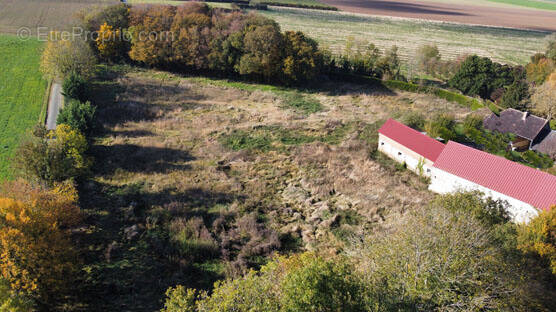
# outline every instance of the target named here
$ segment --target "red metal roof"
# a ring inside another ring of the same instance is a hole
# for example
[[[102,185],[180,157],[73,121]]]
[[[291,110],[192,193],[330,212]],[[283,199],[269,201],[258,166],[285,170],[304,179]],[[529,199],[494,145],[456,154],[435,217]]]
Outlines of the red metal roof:
[[[519,200],[541,209],[547,209],[552,205],[556,205],[556,176],[517,163],[498,156],[494,155],[454,142],[450,141],[446,146],[434,164],[435,167],[500,193]]]
[[[422,156],[434,162],[443,150],[445,146],[444,144],[423,134],[422,133],[392,119],[390,119],[377,131],[380,133],[395,141]]]

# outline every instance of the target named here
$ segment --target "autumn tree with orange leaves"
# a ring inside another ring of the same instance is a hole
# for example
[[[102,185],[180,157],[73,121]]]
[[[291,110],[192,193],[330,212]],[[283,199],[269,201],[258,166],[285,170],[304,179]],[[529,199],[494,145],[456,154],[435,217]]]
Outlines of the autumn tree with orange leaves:
[[[76,204],[77,193],[73,185],[68,182],[56,185],[53,189],[42,189],[34,187],[26,182],[19,181],[3,184],[0,188],[0,261],[1,279],[8,284],[11,291],[15,294],[31,297],[41,306],[47,307],[67,293],[79,264],[77,253],[70,238],[70,229],[80,223],[80,211]]]
[[[126,49],[125,41],[123,39],[122,29],[116,29],[112,26],[105,23],[99,27],[98,36],[96,39],[96,45],[98,50],[101,57],[107,60],[116,60],[125,57]]]

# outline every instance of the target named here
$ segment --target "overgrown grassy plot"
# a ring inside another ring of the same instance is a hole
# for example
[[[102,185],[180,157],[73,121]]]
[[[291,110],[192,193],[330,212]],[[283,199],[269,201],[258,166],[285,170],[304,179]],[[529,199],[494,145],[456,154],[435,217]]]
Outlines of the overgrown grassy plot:
[[[0,180],[12,178],[13,174],[10,168],[10,158],[14,155],[15,149],[27,131],[33,127],[38,121],[45,101],[47,82],[43,79],[39,69],[40,55],[42,43],[35,40],[21,41],[14,36],[0,35],[0,54],[3,58],[0,62]]]
[[[129,66],[105,66],[92,87],[99,120],[105,127],[93,141],[91,151],[96,161],[89,181],[80,185],[80,199],[86,219],[86,230],[79,235],[80,246],[84,252],[83,280],[77,291],[85,310],[103,311],[112,310],[154,311],[160,309],[166,288],[180,284],[210,291],[214,281],[240,274],[242,269],[260,267],[274,252],[289,253],[311,245],[320,248],[344,246],[351,235],[359,233],[391,211],[401,206],[409,210],[430,198],[426,185],[410,172],[397,170],[394,176],[368,155],[376,148],[376,130],[383,122],[377,121],[411,109],[426,113],[444,109],[467,115],[469,108],[424,94],[398,93],[375,86],[330,82],[317,90],[303,90],[218,79],[190,77]],[[385,192],[391,195],[386,198],[379,196]],[[284,101],[291,94],[294,101]]]

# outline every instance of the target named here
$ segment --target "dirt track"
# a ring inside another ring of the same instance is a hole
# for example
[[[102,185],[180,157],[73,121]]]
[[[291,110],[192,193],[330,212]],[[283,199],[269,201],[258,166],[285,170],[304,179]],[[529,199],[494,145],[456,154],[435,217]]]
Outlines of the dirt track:
[[[335,6],[344,11],[358,13],[414,18],[473,24],[508,27],[535,30],[556,32],[556,11],[546,11],[516,8],[501,8],[490,6],[483,6],[452,4],[435,2],[400,0],[396,1],[380,0],[320,0],[324,3]]]

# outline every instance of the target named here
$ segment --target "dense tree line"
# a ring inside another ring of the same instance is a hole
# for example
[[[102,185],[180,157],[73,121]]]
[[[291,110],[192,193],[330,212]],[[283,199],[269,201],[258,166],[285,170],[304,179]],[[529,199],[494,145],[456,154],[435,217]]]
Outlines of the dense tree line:
[[[99,56],[106,60],[128,59],[151,66],[186,72],[199,72],[212,73],[224,76],[243,76],[254,80],[275,83],[292,83],[308,81],[319,75],[322,69],[324,58],[316,42],[300,32],[282,32],[276,21],[254,14],[246,14],[242,12],[228,12],[218,9],[212,9],[201,3],[188,3],[177,7],[158,5],[129,8],[123,5],[112,7],[83,18],[85,25],[92,31],[98,31],[98,36],[93,45]],[[131,38],[131,43],[126,42],[124,37]]]
[[[345,53],[339,56],[335,56],[303,33],[290,31],[283,32],[275,21],[253,13],[209,8],[205,3],[189,3],[179,6],[152,5],[152,6],[129,7],[125,5],[113,6],[98,12],[84,14],[81,18],[84,25],[89,31],[99,33],[89,44],[99,58],[105,61],[129,60],[150,66],[182,72],[190,72],[210,74],[225,77],[243,77],[251,80],[269,83],[288,84],[302,83],[314,80],[322,74],[353,73],[388,79],[404,79],[400,72],[400,64],[396,46],[382,54],[374,45],[356,46],[352,40],[348,40]]]

